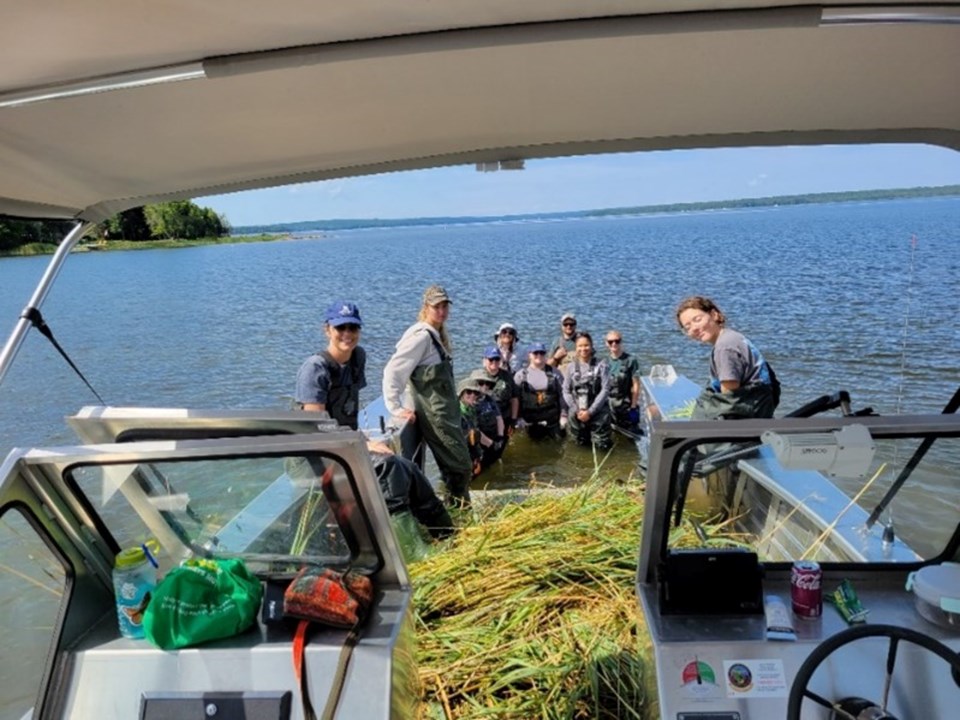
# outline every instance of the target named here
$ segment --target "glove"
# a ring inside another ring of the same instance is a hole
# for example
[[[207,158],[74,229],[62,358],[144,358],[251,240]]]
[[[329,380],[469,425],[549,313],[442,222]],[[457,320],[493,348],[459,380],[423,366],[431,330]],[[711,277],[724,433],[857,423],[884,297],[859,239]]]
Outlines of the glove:
[[[627,416],[630,423],[635,425],[639,423],[640,418],[639,407],[634,407],[629,409]]]

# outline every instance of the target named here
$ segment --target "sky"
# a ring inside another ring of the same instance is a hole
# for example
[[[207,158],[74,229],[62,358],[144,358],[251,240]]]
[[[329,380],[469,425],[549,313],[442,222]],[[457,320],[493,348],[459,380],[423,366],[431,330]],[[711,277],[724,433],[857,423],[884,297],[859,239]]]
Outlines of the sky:
[[[927,145],[867,145],[658,151],[530,160],[522,171],[478,172],[473,165],[355,177],[199,198],[195,202],[225,215],[233,227],[309,220],[428,217],[441,216],[490,216],[597,209],[812,193],[960,184],[960,152]]]

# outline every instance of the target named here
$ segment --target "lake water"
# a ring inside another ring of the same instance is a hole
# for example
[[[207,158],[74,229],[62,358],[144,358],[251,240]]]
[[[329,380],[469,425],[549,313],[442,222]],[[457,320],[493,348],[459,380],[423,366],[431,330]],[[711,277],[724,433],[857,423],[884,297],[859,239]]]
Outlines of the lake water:
[[[502,321],[517,325],[523,342],[555,340],[561,314],[571,310],[600,346],[607,329],[618,328],[643,369],[664,362],[698,382],[706,379],[709,348],[686,339],[677,328],[672,309],[684,295],[711,295],[728,315],[730,325],[748,335],[774,364],[783,385],[782,413],[824,393],[848,389],[856,407],[870,405],[882,413],[938,412],[960,383],[960,329],[954,316],[960,271],[960,198],[854,203],[673,215],[354,231],[270,243],[76,255],[68,261],[42,312],[55,335],[108,404],[208,408],[287,408],[301,360],[321,345],[322,311],[335,298],[348,298],[362,307],[370,383],[363,401],[378,396],[381,370],[403,330],[415,319],[424,287],[434,282],[445,285],[454,300],[450,323],[458,377],[481,365],[481,353]],[[43,337],[32,331],[0,390],[0,453],[14,446],[74,443],[62,417],[96,401]],[[48,262],[48,257],[0,259],[0,331],[6,336]],[[564,472],[580,476],[593,464],[588,452],[566,445],[559,465],[555,447],[511,459],[489,478],[494,485],[534,472],[542,479]],[[618,461],[626,471],[634,457],[623,442]],[[11,699],[0,697],[0,718],[11,712]]]
[[[848,389],[857,405],[868,404],[885,413],[939,410],[957,385],[960,331],[952,316],[960,274],[960,198],[792,207],[665,216],[356,231],[282,242],[76,255],[67,262],[42,311],[54,334],[108,404],[209,407],[286,407],[301,360],[321,344],[322,311],[334,298],[350,298],[361,306],[371,382],[364,400],[378,396],[380,371],[403,330],[415,319],[424,286],[436,281],[445,285],[455,301],[450,322],[458,376],[480,365],[481,351],[502,321],[514,322],[523,342],[555,340],[561,313],[572,310],[600,343],[607,328],[618,327],[643,368],[667,361],[697,382],[706,378],[708,348],[689,341],[677,329],[672,310],[682,296],[697,293],[713,297],[729,317],[730,325],[750,337],[775,365],[784,387],[781,412],[825,392]],[[0,391],[0,448],[29,444],[73,442],[62,416],[96,400],[41,335],[31,332]],[[48,257],[0,259],[0,332],[8,333],[46,265]]]

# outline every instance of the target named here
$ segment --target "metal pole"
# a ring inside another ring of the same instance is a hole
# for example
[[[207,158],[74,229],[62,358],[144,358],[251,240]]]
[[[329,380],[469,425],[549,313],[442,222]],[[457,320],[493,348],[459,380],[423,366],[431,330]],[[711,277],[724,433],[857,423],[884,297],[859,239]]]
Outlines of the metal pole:
[[[89,228],[93,227],[94,223],[78,222],[76,226],[64,237],[51,259],[43,276],[39,282],[10,335],[0,352],[0,384],[1,386],[8,370],[11,366],[31,326],[31,322],[25,317],[30,309],[39,309],[45,299],[69,253]]]

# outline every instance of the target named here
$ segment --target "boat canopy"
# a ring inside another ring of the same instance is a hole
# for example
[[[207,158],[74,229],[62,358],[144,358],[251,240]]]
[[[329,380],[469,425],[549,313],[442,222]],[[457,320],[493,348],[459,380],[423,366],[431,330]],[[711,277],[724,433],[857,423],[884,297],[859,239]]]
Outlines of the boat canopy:
[[[556,155],[649,149],[868,142],[920,142],[960,148],[960,93],[956,93],[956,69],[960,64],[960,4],[903,2],[854,7],[832,2],[804,5],[746,0],[597,0],[447,0],[357,0],[346,5],[302,0],[147,4],[125,0],[92,0],[80,4],[38,0],[5,4],[0,32],[0,168],[0,215],[100,220],[124,209],[152,202],[345,176],[472,162],[496,163]]]

